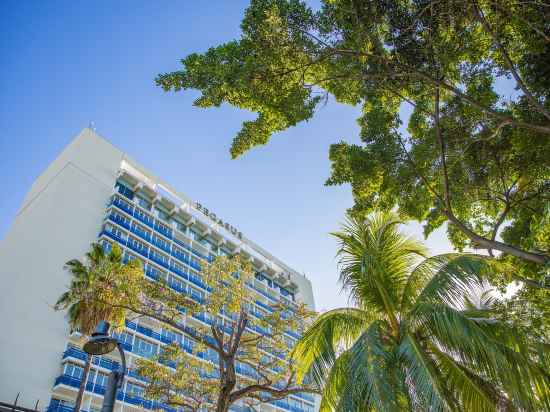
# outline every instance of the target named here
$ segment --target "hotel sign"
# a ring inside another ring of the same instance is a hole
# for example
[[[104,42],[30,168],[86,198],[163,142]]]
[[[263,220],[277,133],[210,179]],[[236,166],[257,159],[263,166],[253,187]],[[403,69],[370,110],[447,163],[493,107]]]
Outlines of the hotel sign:
[[[217,224],[224,228],[234,236],[238,238],[238,239],[242,239],[242,233],[237,229],[229,223],[224,221],[216,215],[216,214],[197,202],[195,202],[195,208]]]

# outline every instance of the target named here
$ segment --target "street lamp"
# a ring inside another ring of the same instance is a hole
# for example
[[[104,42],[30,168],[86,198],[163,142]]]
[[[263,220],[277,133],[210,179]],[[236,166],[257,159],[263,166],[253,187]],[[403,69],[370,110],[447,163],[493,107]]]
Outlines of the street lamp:
[[[90,339],[83,346],[84,351],[90,355],[103,355],[113,351],[116,347],[120,353],[122,370],[111,370],[108,380],[105,391],[103,403],[101,412],[112,412],[115,404],[117,389],[122,387],[126,366],[126,361],[123,346],[117,339],[110,336],[109,331],[110,326],[108,322],[100,321]]]

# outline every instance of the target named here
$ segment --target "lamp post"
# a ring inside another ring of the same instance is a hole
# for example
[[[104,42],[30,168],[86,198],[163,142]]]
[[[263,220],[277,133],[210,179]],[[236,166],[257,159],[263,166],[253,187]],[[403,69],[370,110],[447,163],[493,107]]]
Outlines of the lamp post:
[[[122,387],[124,377],[126,369],[126,361],[123,347],[119,341],[109,335],[109,330],[110,326],[108,322],[101,321],[97,326],[95,331],[87,342],[83,346],[84,351],[90,355],[103,355],[112,352],[116,347],[120,353],[122,370],[111,370],[108,380],[105,391],[103,403],[101,412],[113,412],[116,399],[117,390]]]

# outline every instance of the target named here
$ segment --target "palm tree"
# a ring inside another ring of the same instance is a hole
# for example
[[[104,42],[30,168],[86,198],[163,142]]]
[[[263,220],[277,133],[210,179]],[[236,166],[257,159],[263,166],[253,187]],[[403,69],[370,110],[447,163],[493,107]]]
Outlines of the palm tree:
[[[67,262],[64,267],[72,276],[68,290],[61,295],[54,306],[55,310],[67,310],[67,318],[72,332],[78,330],[83,336],[89,336],[101,320],[106,320],[113,324],[115,328],[123,324],[125,315],[124,310],[102,303],[101,294],[108,292],[113,275],[123,267],[122,253],[119,247],[114,245],[108,254],[99,243],[93,243],[89,252],[86,253],[84,261],[73,259]],[[77,397],[75,401],[75,412],[79,412],[81,405],[87,378],[91,366],[92,356],[88,355],[84,370],[82,379]]]
[[[473,305],[472,291],[483,292],[482,272],[489,269],[489,262],[481,256],[460,254],[447,254],[427,258],[424,245],[398,232],[399,219],[394,214],[377,214],[365,219],[349,217],[339,232],[333,234],[339,241],[340,280],[345,290],[349,291],[353,307],[331,310],[319,316],[295,347],[294,356],[302,377],[311,378],[323,386],[322,411],[447,411],[544,410],[548,409],[549,371],[533,361],[537,353],[513,329],[491,317],[491,299],[482,298],[481,304]]]

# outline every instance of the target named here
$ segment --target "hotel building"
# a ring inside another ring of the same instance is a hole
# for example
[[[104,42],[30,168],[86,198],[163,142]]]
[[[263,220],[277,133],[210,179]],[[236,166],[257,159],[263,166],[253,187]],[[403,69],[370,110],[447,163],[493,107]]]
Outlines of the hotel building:
[[[53,412],[70,412],[81,381],[86,357],[81,348],[82,340],[78,333],[70,333],[64,313],[52,310],[54,302],[66,289],[71,276],[62,268],[67,260],[83,257],[93,241],[100,241],[107,249],[115,242],[122,248],[126,259],[137,258],[144,262],[145,275],[151,279],[165,278],[173,289],[192,296],[203,296],[207,291],[201,279],[201,268],[216,256],[241,252],[250,259],[257,271],[256,279],[250,286],[250,298],[259,312],[271,310],[269,305],[279,301],[304,302],[313,309],[314,303],[310,281],[244,236],[234,224],[228,222],[208,208],[180,193],[150,173],[90,129],[84,129],[34,182],[5,238],[0,243],[0,276],[2,287],[0,306],[2,329],[0,336],[0,401],[13,403],[17,397],[19,406]],[[128,372],[118,396],[116,411],[176,410],[143,397],[145,383],[133,370],[134,361],[142,357],[153,357],[166,344],[176,341],[185,349],[192,345],[189,337],[164,328],[152,319],[141,318],[136,321],[127,321],[125,330],[117,336],[124,345],[128,364]],[[94,357],[81,410],[95,412],[101,408],[108,373],[120,364],[114,353]],[[318,409],[318,399],[305,393],[258,407],[260,411],[310,412]],[[198,316],[185,319],[189,326],[204,325],[207,319]],[[246,375],[248,370],[241,365],[236,372]],[[243,405],[235,405],[234,411],[246,411]],[[295,333],[289,332],[289,340],[299,338]]]

